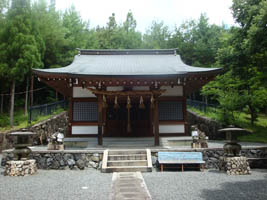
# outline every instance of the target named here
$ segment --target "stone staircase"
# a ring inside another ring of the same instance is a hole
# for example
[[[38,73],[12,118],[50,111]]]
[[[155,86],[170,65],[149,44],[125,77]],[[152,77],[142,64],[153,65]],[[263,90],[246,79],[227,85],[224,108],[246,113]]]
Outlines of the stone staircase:
[[[111,172],[138,172],[136,171],[145,172],[151,172],[152,170],[152,166],[151,153],[149,149],[139,150],[133,149],[135,150],[105,150],[104,152],[102,164],[102,169],[101,171],[106,173]]]

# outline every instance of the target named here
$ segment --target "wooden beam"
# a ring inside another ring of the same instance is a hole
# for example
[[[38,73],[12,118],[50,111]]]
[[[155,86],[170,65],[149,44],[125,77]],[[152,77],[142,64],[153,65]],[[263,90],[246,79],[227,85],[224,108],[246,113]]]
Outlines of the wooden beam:
[[[118,96],[124,96],[128,97],[126,96],[147,95],[154,95],[158,96],[165,92],[167,90],[159,90],[143,91],[109,91],[99,90],[90,88],[86,88],[94,94],[97,95]]]
[[[154,126],[154,142],[155,146],[159,146],[159,125],[158,110],[158,99],[155,99],[154,104],[154,124],[153,122]]]

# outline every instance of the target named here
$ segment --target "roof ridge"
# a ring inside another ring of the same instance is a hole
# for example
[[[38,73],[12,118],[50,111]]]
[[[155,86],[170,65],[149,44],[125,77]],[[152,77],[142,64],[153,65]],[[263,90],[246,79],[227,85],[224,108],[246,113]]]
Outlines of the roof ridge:
[[[178,49],[76,49],[78,50],[80,55],[176,55],[176,50]]]

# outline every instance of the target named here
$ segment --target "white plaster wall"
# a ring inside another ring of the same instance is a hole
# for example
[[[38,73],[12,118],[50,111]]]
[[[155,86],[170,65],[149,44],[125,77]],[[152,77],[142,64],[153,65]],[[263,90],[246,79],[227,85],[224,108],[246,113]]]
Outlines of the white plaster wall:
[[[96,97],[92,92],[85,88],[84,89],[81,87],[73,87],[73,97],[76,98],[92,97]]]
[[[162,86],[161,89],[166,89],[166,93],[165,91],[161,96],[183,96],[183,87],[181,86],[173,86],[175,87],[167,86]]]
[[[145,91],[149,91],[150,87],[149,89],[149,86],[133,86],[133,90],[136,91],[143,91],[141,90]]]
[[[162,134],[167,133],[185,133],[185,128],[183,124],[178,124],[180,125],[159,125],[159,133],[164,133]]]
[[[107,89],[107,91],[123,91],[123,86],[108,86]]]
[[[78,134],[98,134],[98,126],[72,126],[72,133],[73,135]]]

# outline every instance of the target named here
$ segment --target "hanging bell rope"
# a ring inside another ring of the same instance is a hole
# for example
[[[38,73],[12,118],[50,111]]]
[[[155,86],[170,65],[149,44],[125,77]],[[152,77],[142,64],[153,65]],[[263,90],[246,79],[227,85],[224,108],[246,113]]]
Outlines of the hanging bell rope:
[[[114,109],[119,109],[119,107],[120,107],[118,103],[118,99],[116,95],[115,97],[114,104]]]
[[[127,132],[130,133],[131,131],[131,126],[130,115],[131,101],[129,95],[127,98],[127,107],[126,105],[128,112],[128,117],[127,128]]]
[[[151,100],[150,98],[151,103],[150,106],[152,110],[154,107],[154,98],[152,94],[151,96]]]
[[[131,100],[129,96],[127,98],[127,104],[126,108],[129,109],[131,108]]]
[[[107,104],[105,95],[103,95],[103,108],[107,108],[109,106]]]
[[[140,96],[140,101],[139,108],[141,109],[145,109],[144,101],[142,96]]]

